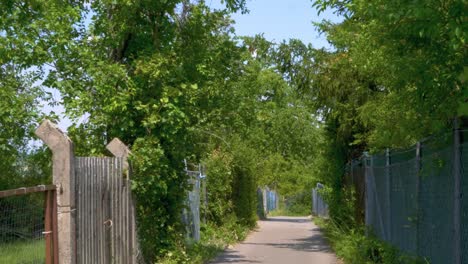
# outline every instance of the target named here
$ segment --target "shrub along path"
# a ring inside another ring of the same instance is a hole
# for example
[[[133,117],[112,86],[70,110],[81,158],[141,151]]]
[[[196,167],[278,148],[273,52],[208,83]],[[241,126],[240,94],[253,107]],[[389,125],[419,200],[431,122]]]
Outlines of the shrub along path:
[[[331,250],[319,229],[308,217],[271,217],[264,221],[259,221],[259,229],[249,235],[245,241],[227,250],[212,262],[212,264],[253,263],[284,264],[332,264],[339,263],[335,255]]]

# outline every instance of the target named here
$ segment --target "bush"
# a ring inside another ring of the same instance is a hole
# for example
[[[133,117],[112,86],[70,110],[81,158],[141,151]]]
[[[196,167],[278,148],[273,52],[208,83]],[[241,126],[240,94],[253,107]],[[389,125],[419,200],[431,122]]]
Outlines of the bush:
[[[207,168],[207,189],[208,201],[206,211],[207,209],[207,220],[212,222],[220,227],[225,220],[225,216],[233,212],[233,204],[231,199],[232,193],[233,174],[231,170],[232,162],[232,156],[228,153],[220,149],[214,149],[204,161]]]
[[[242,144],[238,144],[233,150],[233,161],[232,165],[233,179],[233,193],[232,197],[234,210],[239,222],[243,225],[250,227],[256,226],[257,217],[256,213],[257,209],[257,183],[255,175],[255,163],[257,156],[254,149],[248,147]]]
[[[311,191],[306,190],[301,193],[297,194],[294,196],[287,198],[285,202],[285,208],[289,215],[310,215],[311,213],[311,205],[312,207],[311,201],[312,197],[311,196]]]
[[[224,217],[223,225],[219,226],[213,223],[209,223],[201,225],[201,240],[193,245],[179,247],[173,251],[167,253],[165,257],[158,263],[165,264],[200,264],[205,263],[215,257],[219,253],[224,250],[226,246],[234,244],[239,241],[244,240],[248,232],[249,228],[241,225],[237,222],[237,217],[233,214],[229,214]]]
[[[132,180],[133,184],[132,189],[137,204],[136,208],[138,227],[138,235],[141,249],[146,260],[152,261],[172,250],[184,241],[184,229],[181,222],[181,214],[186,196],[186,191],[188,184],[186,175],[183,171],[183,163],[169,160],[160,145],[158,140],[154,138],[147,138],[135,142],[131,159],[133,167]]]

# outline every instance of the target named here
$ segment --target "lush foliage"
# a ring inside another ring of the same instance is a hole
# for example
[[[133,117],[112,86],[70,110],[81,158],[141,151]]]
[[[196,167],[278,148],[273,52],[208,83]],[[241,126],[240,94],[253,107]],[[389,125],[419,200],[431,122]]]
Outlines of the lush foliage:
[[[468,32],[463,11],[466,5],[463,1],[418,1],[408,2],[368,1],[355,0],[351,1],[314,1],[318,9],[333,8],[346,19],[341,23],[337,24],[325,21],[318,26],[327,34],[329,41],[337,48],[325,68],[332,70],[338,66],[345,73],[339,73],[334,80],[335,85],[327,85],[326,90],[336,93],[344,87],[352,87],[349,93],[345,91],[346,98],[335,96],[327,96],[328,100],[335,98],[354,112],[356,123],[364,125],[366,129],[357,135],[359,140],[369,143],[372,148],[409,146],[419,139],[445,128],[454,116],[467,114],[466,57],[467,57],[466,40]]]
[[[332,220],[316,219],[314,220],[322,229],[325,233],[338,257],[345,261],[345,263],[356,264],[376,264],[424,264],[428,262],[418,258],[405,255],[387,243],[383,242],[371,235],[365,235],[365,230],[361,229],[350,229],[338,224]]]
[[[337,253],[350,263],[406,263],[394,255],[394,250],[373,239],[367,239],[355,216],[355,189],[345,184],[345,168],[350,161],[360,156],[364,150],[381,151],[386,148],[400,148],[409,146],[421,139],[451,128],[453,119],[458,116],[467,115],[468,98],[466,80],[467,36],[466,17],[462,11],[467,8],[465,1],[407,1],[317,0],[312,4],[321,11],[331,8],[344,19],[338,23],[325,21],[315,24],[326,36],[333,47],[332,51],[317,51],[314,57],[315,69],[308,93],[323,123],[319,148],[320,154],[316,161],[318,169],[317,178],[327,186],[323,194],[329,203],[331,220],[326,226]]]
[[[67,130],[75,142],[78,155],[105,155],[104,145],[117,136],[132,148],[134,191],[136,197],[141,246],[148,260],[171,259],[170,252],[184,251],[184,231],[180,216],[188,188],[187,177],[183,171],[183,160],[202,161],[207,167],[208,206],[206,210],[208,221],[204,235],[211,236],[213,230],[223,230],[226,226],[243,228],[256,225],[257,187],[267,186],[281,193],[288,213],[306,213],[310,205],[310,190],[319,180],[328,187],[323,193],[329,201],[331,218],[340,226],[354,227],[353,191],[343,184],[345,164],[365,151],[407,146],[419,139],[447,128],[455,116],[467,114],[466,25],[463,0],[398,2],[353,0],[316,0],[313,5],[320,10],[332,8],[345,19],[337,24],[326,21],[317,24],[335,48],[331,51],[319,50],[294,39],[277,44],[265,40],[261,35],[241,38],[236,36],[229,15],[233,11],[247,12],[245,0],[226,0],[224,10],[212,10],[202,1],[179,0],[157,1],[150,0],[130,1],[18,1],[2,1],[0,6],[0,169],[5,172],[0,180],[0,188],[17,185],[19,181],[30,183],[44,180],[39,177],[50,173],[48,152],[27,147],[37,121],[42,117],[38,104],[62,104],[68,117],[85,122],[75,124]],[[62,96],[58,103],[46,92],[57,89]]]
[[[202,225],[202,235],[200,241],[187,247],[181,247],[165,255],[158,263],[165,264],[203,264],[212,259],[228,246],[230,246],[244,239],[248,233],[249,229],[242,225],[238,224],[235,217],[228,217],[224,219],[223,225],[219,226],[210,224]]]
[[[184,228],[181,223],[181,214],[188,188],[187,177],[183,171],[183,160],[204,161],[208,169],[208,224],[221,229],[228,225],[255,227],[257,202],[256,191],[258,186],[269,186],[290,197],[303,192],[313,184],[313,160],[316,150],[312,147],[318,136],[316,118],[310,113],[309,102],[302,99],[311,76],[307,71],[312,64],[308,47],[297,41],[276,45],[260,37],[237,38],[231,25],[230,12],[247,12],[245,0],[225,0],[225,10],[212,10],[202,1],[179,0],[159,1],[71,1],[66,2],[37,0],[33,1],[5,1],[1,3],[0,42],[2,89],[0,96],[7,104],[1,104],[0,137],[9,143],[0,142],[6,157],[19,157],[18,145],[25,145],[39,115],[36,107],[39,102],[62,105],[68,118],[85,120],[74,124],[67,130],[75,143],[77,155],[106,155],[104,147],[112,138],[118,137],[132,148],[133,190],[136,198],[140,244],[148,261],[156,261],[175,250],[184,250]],[[27,151],[31,165],[37,163],[44,172],[47,168],[47,159]],[[59,90],[62,99],[56,103],[45,93],[51,89]],[[12,160],[1,158],[2,164],[13,164]]]

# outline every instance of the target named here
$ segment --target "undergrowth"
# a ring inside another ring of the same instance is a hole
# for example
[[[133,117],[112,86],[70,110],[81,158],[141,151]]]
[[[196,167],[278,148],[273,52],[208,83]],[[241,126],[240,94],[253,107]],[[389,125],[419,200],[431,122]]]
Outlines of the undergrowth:
[[[287,199],[287,201],[282,200],[278,204],[278,208],[268,213],[268,216],[306,216],[310,215],[311,211],[311,201],[310,197],[303,195],[298,195],[299,198],[295,197]]]
[[[429,264],[429,262],[413,257],[404,255],[394,247],[370,235],[366,237],[364,228],[348,228],[338,225],[333,220],[315,217],[314,221],[324,232],[337,256],[347,264]]]
[[[305,216],[310,215],[309,209],[307,208],[301,208],[298,210],[292,210],[288,208],[280,206],[278,209],[271,211],[268,214],[268,216],[273,216],[271,217],[280,216]]]
[[[205,263],[214,258],[227,247],[245,239],[250,230],[248,227],[241,225],[236,222],[234,216],[222,226],[217,226],[211,223],[201,225],[201,237],[200,241],[195,243],[188,241],[185,245],[180,245],[175,249],[166,253],[164,258],[158,263],[163,264],[200,264]]]

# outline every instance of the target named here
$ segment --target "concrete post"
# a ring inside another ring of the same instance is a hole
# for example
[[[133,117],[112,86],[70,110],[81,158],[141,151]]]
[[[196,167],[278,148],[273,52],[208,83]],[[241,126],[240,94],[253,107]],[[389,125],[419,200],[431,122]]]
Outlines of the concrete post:
[[[76,249],[75,210],[75,179],[73,143],[66,134],[61,131],[58,127],[49,120],[45,120],[37,129],[35,133],[51,150],[53,154],[53,182],[57,187],[57,209],[58,239],[58,256],[60,264],[75,264],[76,260]]]
[[[127,171],[128,171],[130,167],[128,162],[128,158],[131,153],[130,149],[119,139],[118,138],[114,138],[106,147],[115,157],[118,157],[123,159],[123,169]]]

